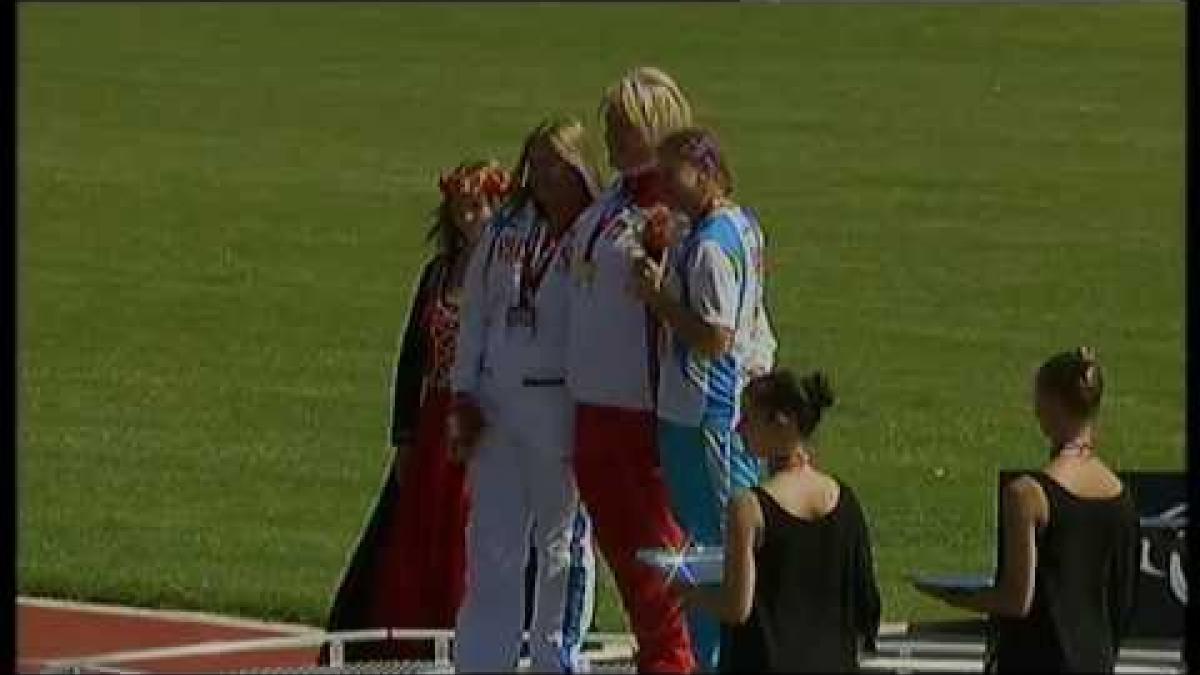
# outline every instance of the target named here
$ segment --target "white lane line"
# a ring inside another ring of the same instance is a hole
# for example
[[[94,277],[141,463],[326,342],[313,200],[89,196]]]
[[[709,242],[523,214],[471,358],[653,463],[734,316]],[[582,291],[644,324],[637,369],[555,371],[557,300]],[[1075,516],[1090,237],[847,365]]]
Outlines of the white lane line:
[[[17,600],[18,604],[32,607],[87,612],[112,615],[149,618],[188,623],[203,623],[225,627],[270,631],[287,634],[302,635],[314,633],[323,633],[322,629],[306,625],[278,622],[271,622],[226,616],[204,612],[181,610],[165,610],[141,608],[99,603],[71,601],[25,596],[18,596]]]
[[[311,647],[321,645],[327,638],[326,634],[319,632],[315,635],[286,636],[240,640],[210,641],[167,647],[119,651],[50,661],[55,667],[78,666],[108,663],[129,663],[141,661],[171,659],[194,656],[218,656],[243,652]],[[374,630],[349,632],[342,637],[367,637],[383,640],[387,635],[387,629],[372,629]]]
[[[199,656],[220,656],[236,653],[310,647],[317,646],[335,638],[344,643],[366,640],[399,639],[419,639],[452,638],[453,630],[398,629],[380,628],[355,631],[344,631],[311,635],[286,636],[239,640],[209,641],[177,646],[119,651],[65,659],[47,660],[51,667],[62,669],[76,666],[93,667],[97,664],[110,663],[129,663]],[[632,636],[612,633],[593,636],[602,637],[610,643],[595,650],[585,650],[583,656],[598,660],[608,660],[632,657]]]
[[[143,671],[127,670],[110,667],[98,666],[89,666],[85,669],[81,668],[77,670],[74,666],[64,668],[48,665],[38,671],[39,675],[74,675],[78,672],[100,675],[144,675]]]
[[[230,627],[272,631],[300,635],[325,632],[321,628],[300,624],[249,619],[189,610],[169,610],[142,608],[94,602],[73,601],[27,596],[17,596],[17,604],[34,607],[80,611],[114,615],[153,618],[182,622],[203,623]],[[881,623],[880,635],[902,635],[908,630],[908,623],[904,622]],[[607,640],[634,639],[631,634],[589,633],[586,638],[602,637]]]

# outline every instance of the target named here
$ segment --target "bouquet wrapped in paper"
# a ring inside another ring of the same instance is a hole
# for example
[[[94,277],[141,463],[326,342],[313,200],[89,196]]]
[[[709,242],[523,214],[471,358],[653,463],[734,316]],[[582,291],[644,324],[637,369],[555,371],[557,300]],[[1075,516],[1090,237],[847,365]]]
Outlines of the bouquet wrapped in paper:
[[[664,252],[671,244],[674,238],[674,223],[670,210],[662,205],[657,205],[644,212],[645,217],[641,235],[641,244],[647,255],[656,260],[661,262]]]
[[[622,221],[622,231],[616,241],[617,246],[625,250],[632,258],[643,254],[658,262],[662,262],[665,251],[678,239],[681,228],[680,219],[668,208],[661,204],[647,208],[631,207],[619,217]]]

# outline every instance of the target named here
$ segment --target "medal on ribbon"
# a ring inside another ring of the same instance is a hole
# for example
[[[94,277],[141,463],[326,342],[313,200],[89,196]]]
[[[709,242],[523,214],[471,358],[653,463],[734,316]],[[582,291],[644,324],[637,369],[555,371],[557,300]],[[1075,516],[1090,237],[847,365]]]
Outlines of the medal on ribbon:
[[[597,264],[595,260],[595,248],[599,239],[610,231],[615,223],[620,219],[628,204],[628,196],[616,195],[597,219],[596,224],[584,247],[581,259],[578,263],[576,273],[579,280],[582,285],[589,288],[593,285],[597,276]]]
[[[534,298],[549,269],[556,256],[561,237],[549,235],[547,225],[543,222],[536,226],[535,231],[526,238],[518,281],[518,303],[506,311],[506,322],[509,328],[523,328],[536,330],[537,319]],[[536,237],[536,245],[531,241]]]

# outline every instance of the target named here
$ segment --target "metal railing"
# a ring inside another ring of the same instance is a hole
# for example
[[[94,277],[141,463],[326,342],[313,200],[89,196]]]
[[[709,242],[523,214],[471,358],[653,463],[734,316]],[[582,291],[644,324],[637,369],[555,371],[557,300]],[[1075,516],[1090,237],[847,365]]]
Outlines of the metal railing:
[[[81,658],[55,660],[46,664],[40,672],[47,675],[69,673],[94,673],[133,674],[139,671],[118,668],[110,664],[134,664],[140,662],[199,656],[220,656],[239,653],[328,646],[328,669],[345,668],[345,644],[374,641],[432,641],[434,648],[434,660],[428,664],[439,672],[449,667],[452,673],[451,647],[454,639],[454,629],[422,629],[378,628],[372,629],[328,632],[314,631],[310,634],[236,640],[210,641],[178,646],[113,652]],[[621,633],[590,633],[584,639],[584,656],[591,662],[629,660],[633,654],[634,637]],[[524,632],[523,639],[528,641],[528,633]]]
[[[155,660],[301,648],[328,645],[328,665],[322,666],[246,668],[232,672],[267,674],[301,673],[350,674],[385,673],[453,673],[452,650],[455,632],[450,629],[415,629],[379,628],[364,630],[328,632],[314,631],[310,634],[229,641],[214,641],[171,647],[109,653],[80,659],[66,659],[47,664],[41,672],[47,674],[76,674],[135,675],[142,671],[119,667]],[[863,655],[859,666],[866,672],[908,673],[933,672],[982,672],[984,647],[980,635],[960,632],[922,632],[904,624],[892,624],[881,629],[875,653]],[[1116,672],[1121,675],[1162,675],[1185,672],[1181,649],[1175,644],[1130,644],[1121,650]],[[435,654],[432,661],[410,661],[345,663],[346,644],[381,640],[432,641]],[[635,673],[633,658],[635,643],[633,635],[617,633],[592,633],[585,640],[584,656],[597,672]],[[529,670],[528,657],[521,659],[520,669]]]

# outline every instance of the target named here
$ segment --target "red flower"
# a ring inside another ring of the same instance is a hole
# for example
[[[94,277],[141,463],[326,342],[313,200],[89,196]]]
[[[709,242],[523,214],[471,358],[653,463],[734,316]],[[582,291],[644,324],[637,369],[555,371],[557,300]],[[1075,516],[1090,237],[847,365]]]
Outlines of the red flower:
[[[445,199],[457,196],[480,194],[487,197],[504,198],[512,189],[512,180],[508,172],[494,161],[484,166],[473,168],[469,165],[461,165],[448,173],[443,172],[438,181],[438,186]]]
[[[672,218],[670,210],[666,207],[660,204],[647,210],[645,226],[642,233],[642,245],[650,256],[659,260],[666,248],[670,245],[672,225]]]

